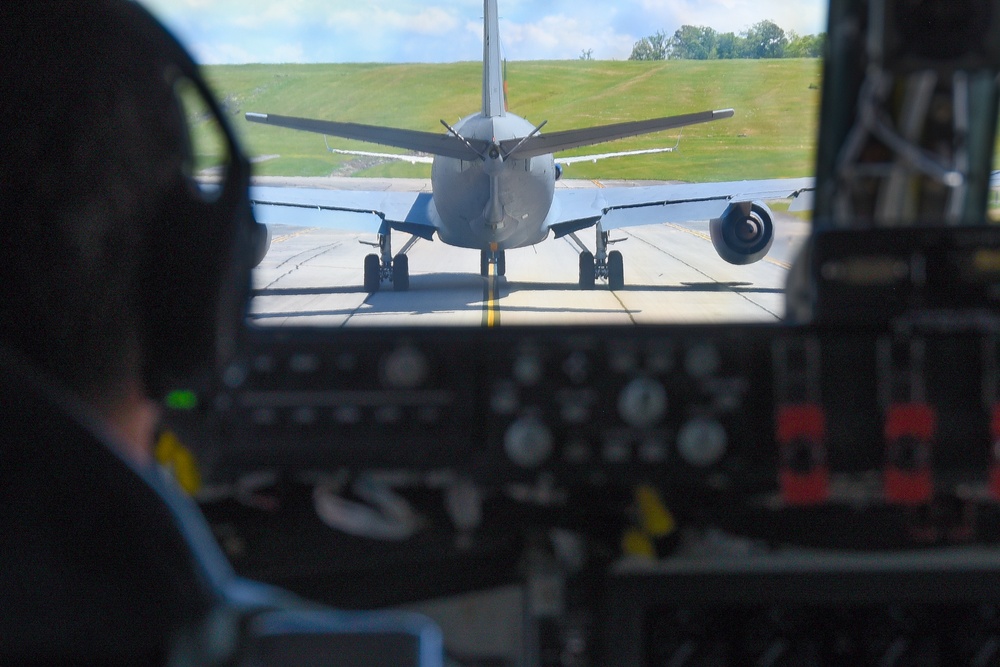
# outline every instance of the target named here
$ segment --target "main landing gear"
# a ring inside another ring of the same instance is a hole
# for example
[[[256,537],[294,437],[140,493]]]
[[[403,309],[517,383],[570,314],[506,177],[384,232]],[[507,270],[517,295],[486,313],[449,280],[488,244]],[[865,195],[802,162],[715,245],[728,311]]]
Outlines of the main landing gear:
[[[496,265],[496,276],[505,276],[505,250],[492,251],[488,250],[481,250],[481,276],[486,277],[490,275],[489,268],[490,264]]]
[[[379,234],[377,243],[361,242],[379,248],[380,254],[368,254],[364,260],[364,291],[371,293],[379,291],[382,281],[392,282],[394,291],[407,291],[409,286],[408,258],[406,254],[401,253],[392,258],[391,249],[391,229],[386,228],[385,232]]]
[[[623,258],[620,252],[616,251],[607,252],[608,245],[624,240],[620,239],[613,240],[609,238],[609,233],[604,231],[599,222],[596,227],[596,255],[588,251],[581,252],[579,258],[579,285],[581,289],[588,290],[594,289],[596,278],[606,278],[610,290],[619,290],[624,288],[624,279]]]

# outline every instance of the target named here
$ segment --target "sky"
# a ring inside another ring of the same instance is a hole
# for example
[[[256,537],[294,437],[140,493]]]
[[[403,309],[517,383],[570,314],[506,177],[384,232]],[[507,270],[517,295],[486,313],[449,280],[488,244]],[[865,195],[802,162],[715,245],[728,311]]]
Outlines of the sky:
[[[314,62],[448,62],[482,59],[482,0],[274,0],[140,0],[170,28],[202,64]],[[662,29],[669,36],[683,24],[707,26],[719,31],[737,33],[762,20],[771,20],[785,30],[807,35],[826,31],[826,0],[527,0],[499,0],[501,40],[509,60],[574,59],[591,49],[593,59],[627,59],[635,42]]]

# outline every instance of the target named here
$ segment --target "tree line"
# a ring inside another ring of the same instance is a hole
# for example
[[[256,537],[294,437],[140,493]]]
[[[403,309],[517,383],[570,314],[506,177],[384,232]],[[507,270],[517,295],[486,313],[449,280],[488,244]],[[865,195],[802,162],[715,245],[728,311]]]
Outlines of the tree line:
[[[710,27],[683,25],[670,37],[663,30],[644,38],[635,43],[629,60],[655,60],[678,59],[708,60],[713,59],[740,59],[821,57],[827,34],[801,36],[792,31],[787,32],[771,21],[764,19],[738,34],[731,32],[719,33]]]

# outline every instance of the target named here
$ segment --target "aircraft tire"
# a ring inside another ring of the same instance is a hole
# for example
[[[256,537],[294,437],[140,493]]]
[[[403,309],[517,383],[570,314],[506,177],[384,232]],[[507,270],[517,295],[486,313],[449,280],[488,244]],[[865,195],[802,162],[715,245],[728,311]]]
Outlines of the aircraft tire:
[[[505,276],[506,267],[505,264],[505,251],[502,250],[497,253],[496,258],[496,276]]]
[[[401,253],[394,258],[392,267],[393,279],[393,287],[394,291],[399,292],[407,291],[409,287],[408,256]]]
[[[579,285],[582,290],[590,290],[594,288],[595,284],[595,264],[593,254],[588,251],[580,252],[579,261]]]
[[[610,290],[620,290],[624,288],[624,278],[623,259],[622,254],[618,251],[611,251],[608,255],[607,263],[608,271],[608,282]]]
[[[480,264],[481,274],[482,277],[487,277],[489,274],[489,253],[485,250],[481,250]]]
[[[380,261],[378,256],[374,254],[368,254],[364,260],[364,291],[371,293],[379,291],[380,283]]]

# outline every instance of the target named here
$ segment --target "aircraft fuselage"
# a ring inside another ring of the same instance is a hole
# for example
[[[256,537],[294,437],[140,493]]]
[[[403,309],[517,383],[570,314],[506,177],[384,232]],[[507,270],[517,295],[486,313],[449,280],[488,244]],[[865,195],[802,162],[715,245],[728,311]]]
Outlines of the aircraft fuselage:
[[[531,123],[516,115],[506,113],[500,116],[488,117],[478,113],[462,119],[454,128],[463,138],[488,141],[493,145],[484,159],[468,161],[447,157],[435,156],[432,169],[432,184],[434,204],[440,219],[438,233],[442,242],[455,246],[485,250],[501,250],[533,245],[543,240],[549,232],[543,224],[552,206],[556,176],[555,164],[552,155],[541,155],[526,159],[514,157],[505,161],[498,147],[500,141],[525,137],[535,129]]]

